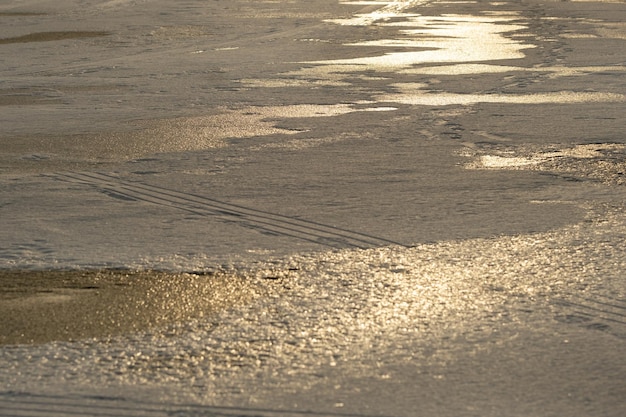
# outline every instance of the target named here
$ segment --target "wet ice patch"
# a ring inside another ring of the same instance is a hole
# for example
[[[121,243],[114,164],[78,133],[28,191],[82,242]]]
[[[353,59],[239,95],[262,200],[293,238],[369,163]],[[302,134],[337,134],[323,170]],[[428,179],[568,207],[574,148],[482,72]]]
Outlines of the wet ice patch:
[[[452,65],[444,65],[424,67],[419,67],[401,70],[400,73],[407,74],[438,75],[455,75],[476,74],[499,73],[515,71],[524,71],[525,69],[520,67],[484,64],[456,64]]]
[[[547,74],[548,78],[553,78],[571,76],[581,76],[598,73],[611,72],[622,72],[626,71],[626,66],[595,66],[573,67],[558,66],[540,67],[529,67],[531,68],[502,65],[467,63],[469,64],[461,64],[430,66],[426,67],[417,67],[401,70],[400,73],[407,74],[434,75],[455,75],[478,74],[487,74],[511,72],[519,72],[542,73]]]
[[[621,274],[626,266],[620,234],[625,233],[623,207],[616,207],[611,211],[596,214],[583,224],[541,234],[425,244],[409,248],[388,247],[365,250],[346,250],[298,256],[281,261],[260,263],[247,271],[245,281],[262,288],[262,295],[246,307],[229,309],[208,319],[186,320],[171,326],[120,337],[30,346],[7,346],[0,348],[0,380],[12,390],[55,389],[72,391],[76,387],[108,387],[125,392],[126,387],[147,384],[160,385],[163,398],[184,393],[210,405],[240,393],[248,398],[274,396],[277,390],[291,395],[326,381],[336,367],[354,378],[389,377],[389,370],[378,376],[381,358],[399,363],[416,363],[427,374],[451,364],[460,351],[489,349],[492,342],[504,343],[527,326],[553,332],[582,325],[571,317],[583,314],[602,331],[623,338],[626,332],[622,315],[624,295]],[[531,343],[524,349],[537,349]]]
[[[218,108],[216,114],[156,120],[141,120],[126,124],[120,124],[117,131],[101,133],[76,135],[43,142],[37,138],[27,138],[22,142],[14,144],[14,148],[6,148],[4,152],[18,154],[27,142],[31,151],[24,155],[23,159],[40,162],[50,156],[60,160],[74,160],[78,158],[93,161],[107,161],[121,158],[125,160],[140,158],[150,155],[211,149],[228,146],[230,139],[241,139],[277,135],[293,135],[306,131],[307,127],[300,128],[296,121],[293,128],[280,127],[279,121],[287,119],[333,117],[355,112],[370,111],[390,111],[396,109],[389,106],[379,106],[374,103],[353,102],[328,105],[305,104],[286,106],[263,106],[232,108]]]
[[[605,183],[616,184],[626,184],[626,145],[613,143],[585,144],[568,147],[545,146],[540,148],[518,148],[510,146],[495,152],[493,150],[467,149],[463,152],[464,156],[471,158],[471,162],[466,164],[466,169],[525,169],[554,172],[568,175],[583,179],[587,178]]]
[[[536,165],[542,162],[542,160],[538,158],[530,158],[510,157],[506,157],[494,155],[486,155],[480,157],[479,160],[480,166],[487,168],[510,168],[521,167],[531,165]]]
[[[416,89],[414,83],[408,84],[397,84],[393,85],[399,92],[390,94],[382,94],[375,97],[380,101],[414,105],[471,105],[479,103],[537,104],[551,103],[566,104],[601,102],[621,102],[626,101],[626,95],[604,92],[586,92],[562,91],[528,94],[468,94],[431,92],[426,90]]]
[[[484,17],[453,15],[441,16],[406,16],[405,21],[384,23],[388,26],[398,26],[406,28],[400,31],[404,38],[398,39],[386,39],[353,43],[354,46],[377,46],[415,48],[417,51],[393,52],[378,56],[344,59],[306,62],[309,64],[324,65],[328,72],[350,72],[356,69],[382,71],[406,69],[418,64],[448,62],[463,62],[514,59],[524,58],[523,50],[535,46],[505,37],[503,34],[526,28],[512,23],[513,17]]]

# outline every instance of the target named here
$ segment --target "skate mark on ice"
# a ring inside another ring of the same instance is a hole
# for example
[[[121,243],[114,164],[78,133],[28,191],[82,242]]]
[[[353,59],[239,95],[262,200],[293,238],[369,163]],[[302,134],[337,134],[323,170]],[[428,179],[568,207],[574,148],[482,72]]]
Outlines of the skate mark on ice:
[[[74,173],[52,174],[47,176],[64,181],[89,185],[114,198],[129,201],[141,201],[173,208],[204,217],[211,217],[225,223],[232,223],[241,227],[250,228],[269,235],[287,236],[334,248],[357,248],[364,249],[392,245],[407,246],[403,244],[387,239],[311,221],[291,217],[237,205],[194,194],[168,189],[163,187],[125,180],[106,173]]]

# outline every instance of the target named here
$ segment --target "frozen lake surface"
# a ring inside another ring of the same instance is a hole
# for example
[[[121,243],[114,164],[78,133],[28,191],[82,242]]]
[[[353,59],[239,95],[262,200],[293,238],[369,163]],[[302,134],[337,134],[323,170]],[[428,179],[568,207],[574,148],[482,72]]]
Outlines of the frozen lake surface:
[[[626,255],[625,251],[626,115],[626,9],[620,1],[523,2],[278,0],[152,1],[0,1],[0,141],[0,220],[0,267],[5,271],[120,269],[154,270],[194,274],[225,273],[242,279],[251,296],[244,304],[137,333],[94,339],[0,346],[0,415],[350,415],[370,416],[463,415],[625,415]],[[185,296],[186,305],[201,306],[207,293]],[[74,295],[44,298],[61,305]]]

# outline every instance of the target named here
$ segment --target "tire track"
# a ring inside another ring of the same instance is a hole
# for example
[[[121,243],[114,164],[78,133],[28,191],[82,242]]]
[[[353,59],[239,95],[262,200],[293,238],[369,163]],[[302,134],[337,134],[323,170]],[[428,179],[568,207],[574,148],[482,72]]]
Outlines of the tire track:
[[[63,181],[88,185],[114,198],[129,201],[135,200],[173,208],[205,217],[211,217],[225,223],[236,224],[241,227],[252,228],[262,233],[295,238],[334,248],[356,248],[363,249],[393,245],[406,246],[398,242],[362,233],[310,221],[277,214],[221,201],[194,194],[177,191],[158,186],[124,180],[109,174],[92,172],[55,173],[47,176]]]
[[[626,299],[596,294],[586,297],[573,295],[570,299],[555,299],[553,303],[565,310],[557,316],[557,320],[570,324],[579,324],[586,328],[605,331],[613,334],[621,338],[626,338]]]
[[[51,417],[84,416],[119,417],[170,417],[175,416],[196,417],[263,417],[306,416],[349,417],[368,417],[362,414],[355,414],[307,411],[270,409],[231,406],[205,405],[190,403],[160,402],[152,402],[144,400],[139,400],[123,396],[117,397],[100,395],[42,394],[14,391],[0,392],[0,416],[23,417]]]

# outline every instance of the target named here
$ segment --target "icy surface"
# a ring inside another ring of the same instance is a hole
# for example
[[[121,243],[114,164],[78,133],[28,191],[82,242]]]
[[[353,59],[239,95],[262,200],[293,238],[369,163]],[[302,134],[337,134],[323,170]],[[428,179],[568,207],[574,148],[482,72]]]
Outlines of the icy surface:
[[[261,264],[249,272],[249,279],[262,282],[269,294],[244,310],[238,309],[221,315],[219,322],[198,320],[156,332],[114,339],[3,348],[1,377],[6,389],[29,392],[40,386],[54,403],[70,392],[87,397],[68,399],[82,405],[97,386],[100,406],[122,386],[136,387],[124,393],[146,401],[155,389],[164,406],[182,408],[182,404],[216,405],[237,407],[239,412],[274,409],[329,412],[338,407],[359,414],[375,414],[412,415],[416,402],[437,409],[432,398],[442,401],[455,391],[456,395],[443,408],[452,415],[468,410],[494,408],[522,415],[581,409],[593,415],[607,409],[620,411],[625,365],[621,354],[626,331],[622,315],[625,297],[622,272],[626,266],[622,245],[614,236],[626,236],[623,208],[595,213],[588,223],[554,232],[525,236],[466,240],[406,248],[392,247],[364,250],[343,250],[319,256],[294,256],[285,261]],[[4,405],[31,401],[4,395],[0,400]],[[514,391],[523,398],[512,403],[508,395]],[[112,409],[127,407],[118,401]]]
[[[0,415],[112,414],[117,415],[501,415],[624,415],[626,271],[624,200],[625,151],[624,8],[620,2],[340,2],[335,0],[295,1],[57,1],[0,2],[0,53],[6,58],[0,68],[0,268],[7,269],[128,268],[199,272],[216,270],[239,275],[264,294],[248,305],[161,329],[114,338],[0,347]]]

